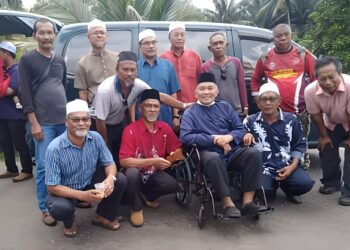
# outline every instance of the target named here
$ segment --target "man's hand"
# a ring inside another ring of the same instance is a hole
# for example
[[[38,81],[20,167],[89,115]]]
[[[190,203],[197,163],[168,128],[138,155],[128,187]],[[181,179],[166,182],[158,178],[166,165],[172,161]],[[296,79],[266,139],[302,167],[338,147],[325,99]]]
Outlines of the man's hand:
[[[287,166],[279,170],[277,170],[276,180],[280,181],[285,179],[292,174],[293,171],[294,173],[294,168],[290,165],[288,166]]]
[[[249,146],[253,144],[255,144],[255,139],[253,135],[249,133],[246,133],[243,138],[244,147],[245,146]]]
[[[331,139],[327,136],[325,137],[320,137],[319,140],[319,144],[318,146],[320,151],[323,151],[324,147],[328,144],[332,145],[330,146],[333,147]]]
[[[223,148],[224,150],[224,155],[225,155],[230,151],[231,151],[232,148],[231,148],[230,144],[226,143],[228,144],[224,144]]]
[[[92,203],[99,202],[105,197],[103,196],[102,196],[100,191],[96,189],[92,189],[90,190],[82,191],[82,196],[79,200],[88,202]]]
[[[158,158],[153,158],[153,164],[151,164],[157,168],[157,169],[162,170],[163,170],[170,167],[171,166],[171,162],[161,157],[156,157]]]
[[[108,176],[103,182],[105,184],[105,188],[104,193],[105,193],[105,197],[107,197],[112,194],[113,191],[115,187],[115,182],[112,176]]]
[[[41,141],[44,137],[44,133],[43,135],[42,129],[39,123],[34,123],[36,124],[32,124],[31,129],[32,135],[36,140]]]
[[[214,138],[214,144],[219,146],[223,148],[225,147],[225,144],[229,144],[233,139],[232,135],[215,135]]]

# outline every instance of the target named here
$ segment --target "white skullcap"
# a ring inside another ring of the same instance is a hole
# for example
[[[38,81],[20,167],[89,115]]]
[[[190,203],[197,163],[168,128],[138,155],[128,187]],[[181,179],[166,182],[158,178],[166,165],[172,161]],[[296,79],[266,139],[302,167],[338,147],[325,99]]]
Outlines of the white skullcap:
[[[273,83],[266,83],[262,85],[259,90],[259,96],[260,96],[266,92],[273,92],[278,94],[279,96],[280,94],[280,93],[277,85]]]
[[[66,106],[66,115],[67,115],[74,112],[88,112],[89,114],[89,110],[87,102],[83,100],[79,99],[74,99],[76,100],[67,103]]]
[[[151,29],[146,29],[139,33],[139,42],[143,41],[141,40],[147,37],[155,37],[156,39],[156,35],[155,32]]]
[[[88,32],[92,31],[90,30],[97,27],[100,27],[104,29],[105,31],[106,29],[106,24],[103,22],[97,19],[94,19],[88,23]]]
[[[13,43],[6,41],[2,41],[0,44],[0,48],[1,48],[14,54],[16,54],[16,47]]]
[[[179,21],[175,22],[171,22],[169,26],[169,34],[170,34],[172,30],[179,28],[182,28],[185,32],[186,28],[185,30],[185,24],[181,22],[177,22]]]

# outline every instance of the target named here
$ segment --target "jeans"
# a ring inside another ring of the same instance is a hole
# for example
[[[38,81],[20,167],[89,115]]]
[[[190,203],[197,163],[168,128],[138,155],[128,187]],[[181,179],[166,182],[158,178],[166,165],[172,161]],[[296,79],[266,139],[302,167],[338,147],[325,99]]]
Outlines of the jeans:
[[[36,192],[39,208],[43,212],[48,211],[46,206],[45,201],[47,194],[47,189],[45,183],[45,165],[46,167],[45,161],[46,151],[48,146],[52,140],[61,134],[65,131],[65,125],[64,124],[60,125],[53,125],[41,126],[44,136],[44,138],[40,141],[34,139],[35,147],[36,169],[35,181],[36,183]]]

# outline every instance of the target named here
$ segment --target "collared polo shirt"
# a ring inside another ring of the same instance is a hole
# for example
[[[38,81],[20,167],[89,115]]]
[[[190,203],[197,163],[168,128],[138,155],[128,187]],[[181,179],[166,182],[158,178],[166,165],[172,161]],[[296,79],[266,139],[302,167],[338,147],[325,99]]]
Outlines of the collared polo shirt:
[[[170,126],[164,122],[160,121],[156,121],[154,124],[154,132],[152,133],[147,129],[142,118],[130,124],[123,130],[123,134],[121,146],[119,153],[119,159],[132,158],[146,158],[161,157],[165,158],[167,156],[172,152],[181,147],[180,141],[174,133]]]
[[[171,62],[174,67],[178,77],[181,88],[177,96],[180,101],[185,102],[195,102],[196,98],[194,93],[197,83],[197,79],[200,73],[201,69],[202,61],[199,55],[194,51],[190,49],[185,48],[179,56],[174,53],[174,52],[170,50],[165,52],[160,55],[160,58],[163,58]]]
[[[291,113],[283,112],[279,109],[279,116],[277,120],[271,124],[265,122],[262,116],[262,112],[254,114],[246,118],[243,123],[245,127],[255,138],[255,143],[254,147],[262,153],[263,165],[264,169],[263,174],[268,175],[275,174],[277,170],[289,165],[292,163],[293,158],[301,159],[306,151],[306,141],[302,131],[301,123],[296,116]]]
[[[325,125],[328,129],[333,130],[337,124],[341,124],[347,132],[349,128],[347,117],[350,112],[350,76],[343,73],[341,82],[333,95],[323,91],[318,82],[319,81],[315,81],[308,86],[305,90],[305,99],[307,111],[311,114],[323,113]]]
[[[61,185],[69,187],[73,189],[80,190],[90,184],[94,173],[97,167],[103,166],[106,167],[114,163],[113,158],[103,139],[97,132],[89,131],[82,148],[79,147],[73,144],[69,139],[66,131],[51,142],[48,147],[46,155],[45,182],[46,185],[51,186]]]
[[[157,90],[162,93],[170,95],[175,93],[180,90],[178,81],[175,70],[171,63],[164,59],[156,58],[153,65],[151,65],[146,61],[142,57],[138,62],[138,77],[145,82],[152,88]],[[172,125],[172,113],[171,108],[165,105],[161,105],[161,110],[159,116],[159,120],[165,121],[170,125]]]

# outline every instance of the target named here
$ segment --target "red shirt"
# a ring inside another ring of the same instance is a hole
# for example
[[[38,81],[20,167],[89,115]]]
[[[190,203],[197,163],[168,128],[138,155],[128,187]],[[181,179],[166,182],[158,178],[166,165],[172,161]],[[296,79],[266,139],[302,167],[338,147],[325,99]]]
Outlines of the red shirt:
[[[142,118],[127,126],[123,131],[122,141],[121,146],[119,153],[119,159],[132,158],[146,158],[161,157],[165,158],[167,156],[172,152],[181,147],[181,143],[173,131],[168,124],[162,121],[156,121],[154,124],[154,133],[149,132],[144,123]]]
[[[167,51],[161,54],[160,57],[165,59],[172,63],[176,71],[178,79],[180,83],[181,89],[177,95],[178,100],[185,102],[195,102],[196,100],[194,93],[197,83],[197,79],[200,73],[201,66],[202,62],[200,57],[195,51],[188,49],[184,49],[181,55],[177,56],[173,51]]]
[[[311,54],[307,50],[305,54],[305,60],[304,62],[297,48],[293,48],[292,50],[286,53],[278,53],[272,48],[268,53],[264,64],[261,58],[258,61],[251,80],[251,90],[253,96],[257,96],[261,83],[261,79],[265,76],[267,82],[273,82],[278,86],[281,97],[281,109],[286,112],[291,112],[297,114],[305,110],[304,90],[307,84],[315,80],[316,80],[314,73],[315,61]],[[310,77],[309,82],[306,82],[304,76],[305,72]]]

